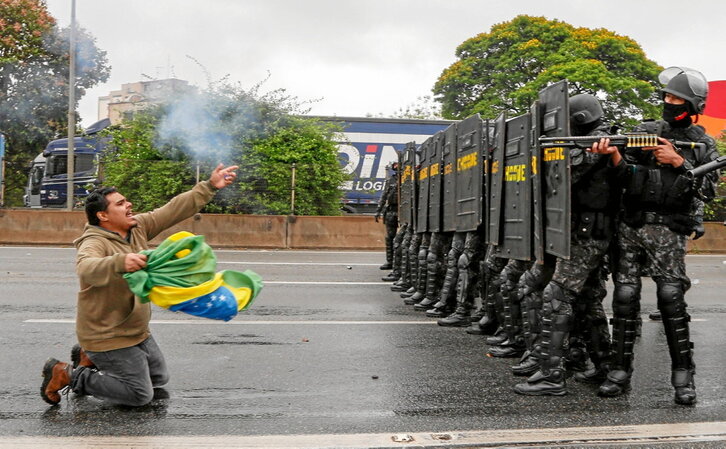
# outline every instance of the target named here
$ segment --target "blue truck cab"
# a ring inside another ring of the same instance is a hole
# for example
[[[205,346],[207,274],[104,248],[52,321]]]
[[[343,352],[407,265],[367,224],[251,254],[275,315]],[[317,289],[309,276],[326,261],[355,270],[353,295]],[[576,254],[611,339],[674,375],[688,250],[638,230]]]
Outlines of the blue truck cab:
[[[98,184],[98,162],[100,154],[104,150],[107,139],[99,135],[99,132],[109,126],[110,122],[107,118],[95,123],[86,129],[83,136],[74,138],[74,196],[79,199],[89,195],[89,186]],[[45,167],[39,191],[40,195],[40,207],[62,207],[67,206],[68,138],[50,141],[41,155],[45,158]]]

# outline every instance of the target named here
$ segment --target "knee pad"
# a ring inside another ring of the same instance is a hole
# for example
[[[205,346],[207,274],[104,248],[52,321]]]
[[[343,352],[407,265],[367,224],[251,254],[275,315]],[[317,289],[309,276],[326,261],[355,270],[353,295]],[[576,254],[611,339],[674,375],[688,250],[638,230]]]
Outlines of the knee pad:
[[[427,264],[435,264],[437,261],[437,255],[435,251],[433,251],[429,250],[427,254],[426,259]]]
[[[561,308],[562,304],[567,302],[567,298],[564,289],[560,286],[554,282],[550,282],[545,288],[543,294],[543,299],[545,304],[545,308],[550,307],[555,313]]]
[[[459,256],[457,264],[460,270],[464,270],[468,268],[470,264],[470,259],[469,255],[465,252]]]
[[[664,317],[675,317],[681,315],[685,310],[684,290],[680,282],[670,283],[672,282],[657,282],[657,305]]]
[[[639,309],[640,291],[640,286],[635,284],[624,284],[616,283],[615,286],[612,306],[613,310],[614,316],[625,318],[634,318],[637,314]]]

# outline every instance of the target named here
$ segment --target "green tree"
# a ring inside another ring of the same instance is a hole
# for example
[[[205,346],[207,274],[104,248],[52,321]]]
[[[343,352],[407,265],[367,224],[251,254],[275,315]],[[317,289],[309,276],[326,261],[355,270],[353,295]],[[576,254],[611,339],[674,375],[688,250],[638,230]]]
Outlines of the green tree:
[[[320,123],[310,119],[299,117],[290,117],[284,126],[276,130],[270,135],[252,142],[251,150],[241,162],[241,170],[243,174],[243,185],[240,206],[243,210],[273,214],[286,214],[291,213],[292,170],[295,169],[295,213],[299,215],[339,215],[342,194],[339,187],[346,178],[340,167],[337,154],[337,146],[333,139],[334,132],[340,131],[337,125]]]
[[[135,202],[135,210],[144,211],[159,206],[176,194],[193,186],[195,167],[200,166],[202,180],[217,162],[240,165],[237,183],[220,192],[206,210],[212,212],[290,214],[292,163],[296,164],[296,213],[312,215],[339,214],[341,194],[339,187],[346,177],[337,158],[337,147],[333,140],[337,127],[300,116],[300,103],[280,89],[260,95],[258,85],[249,90],[227,83],[217,83],[204,90],[180,97],[162,106],[137,113],[109,132],[111,139],[110,148],[103,160],[106,185],[116,185]]]
[[[717,188],[717,196],[711,203],[706,204],[704,217],[706,221],[724,221],[726,224],[726,181],[723,181],[726,177],[722,176],[720,179]],[[720,155],[726,155],[726,132],[722,132],[716,141],[718,150]],[[721,172],[723,175],[726,171],[722,169]]]
[[[42,150],[48,141],[59,137],[67,131],[69,56],[69,29],[58,29],[43,0],[0,0],[0,131],[7,136],[6,173],[6,205],[17,206],[22,204],[22,196],[30,161]],[[108,78],[109,70],[105,53],[96,46],[93,37],[83,29],[77,31],[76,74],[76,100],[80,99],[87,89]]]
[[[444,118],[461,119],[475,113],[491,119],[506,111],[510,116],[525,113],[536,98],[539,90],[551,83],[566,78],[570,83],[571,94],[588,93],[596,95],[603,100],[607,120],[629,125],[635,124],[638,117],[656,117],[660,115],[653,103],[657,103],[657,76],[662,67],[647,58],[640,46],[633,40],[604,29],[577,28],[564,22],[525,15],[521,15],[508,22],[497,24],[487,33],[482,33],[463,42],[456,50],[457,61],[443,71],[432,90],[441,103]]]

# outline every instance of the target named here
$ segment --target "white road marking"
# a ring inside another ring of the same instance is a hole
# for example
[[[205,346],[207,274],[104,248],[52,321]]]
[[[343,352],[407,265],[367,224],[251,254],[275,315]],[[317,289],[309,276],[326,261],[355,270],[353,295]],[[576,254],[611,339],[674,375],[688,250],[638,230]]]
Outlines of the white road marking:
[[[0,437],[0,447],[36,447],[69,448],[86,447],[183,448],[205,447],[210,448],[321,448],[379,448],[402,447],[507,447],[524,445],[542,447],[559,447],[572,444],[593,447],[601,445],[627,445],[655,443],[726,441],[726,422],[696,422],[639,425],[530,429],[514,429],[467,431],[353,434],[283,435],[231,435],[227,436],[211,435],[189,436],[80,436],[68,437],[22,436]],[[172,414],[165,419],[174,419]]]
[[[381,263],[354,263],[332,262],[272,262],[250,261],[219,261],[218,259],[217,263],[218,265],[223,264],[231,264],[254,265],[306,265],[317,266],[315,265],[324,266],[379,266]]]
[[[307,325],[311,324],[322,325],[349,325],[347,324],[362,325],[399,324],[437,324],[437,320],[399,320],[395,321],[391,320],[299,320],[232,320],[228,322],[217,320],[188,320],[180,319],[178,320],[151,320],[150,324],[182,324],[205,325],[215,324],[230,325],[276,325],[280,324],[289,325]],[[52,324],[75,324],[75,319],[27,319],[22,322],[29,323]],[[706,319],[692,319],[693,322],[706,322]],[[652,321],[647,323],[660,323]]]
[[[217,320],[186,320],[181,319],[177,320],[150,320],[151,324],[176,324],[208,325],[212,324],[233,325],[308,325],[312,324],[317,325],[369,325],[394,324],[398,325],[403,324],[437,324],[435,320],[401,320],[395,321],[377,320],[366,321],[358,320],[340,320],[336,321],[330,320],[232,320],[228,322]],[[75,319],[27,319],[22,322],[28,323],[51,324],[75,324]]]
[[[336,281],[268,281],[262,280],[265,285],[273,284],[286,285],[350,285],[391,285],[391,282],[358,282]]]

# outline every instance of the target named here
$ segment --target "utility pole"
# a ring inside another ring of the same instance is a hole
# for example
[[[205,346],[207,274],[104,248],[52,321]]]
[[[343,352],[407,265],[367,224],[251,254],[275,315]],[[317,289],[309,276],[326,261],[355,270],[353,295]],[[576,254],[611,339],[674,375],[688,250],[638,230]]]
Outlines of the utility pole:
[[[76,27],[75,19],[76,5],[76,0],[72,0],[71,22],[70,29],[70,45],[69,54],[70,54],[69,67],[68,131],[67,166],[67,210],[72,211],[74,206],[74,194],[75,190],[74,183],[74,172],[75,168],[74,157],[74,144],[76,120],[75,113],[75,89],[76,77],[75,73]]]

